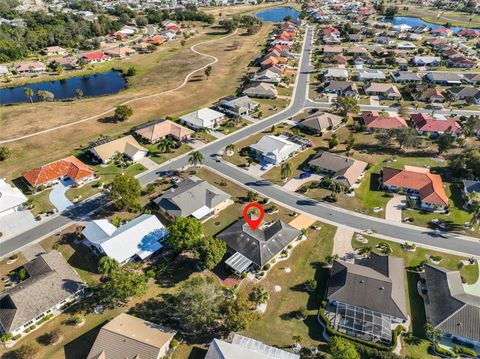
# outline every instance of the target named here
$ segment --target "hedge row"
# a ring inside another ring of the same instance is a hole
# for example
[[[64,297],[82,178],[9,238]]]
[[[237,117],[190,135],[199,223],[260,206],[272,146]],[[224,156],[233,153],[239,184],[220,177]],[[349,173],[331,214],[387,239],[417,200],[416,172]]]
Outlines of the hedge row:
[[[354,337],[347,335],[343,333],[339,332],[331,327],[331,324],[329,320],[326,316],[324,308],[319,310],[319,315],[326,329],[327,334],[330,336],[339,336],[362,345],[383,351],[392,351],[396,347],[398,336],[400,332],[404,331],[403,327],[399,325],[394,331],[393,329],[392,338],[392,343],[388,346],[376,343],[374,343]]]
[[[437,343],[435,343],[434,350],[437,353],[441,355],[453,358],[458,358],[458,355],[455,353],[449,350],[442,347]]]
[[[454,347],[454,352],[457,354],[464,354],[471,357],[476,358],[478,357],[477,353],[473,349],[457,346]]]

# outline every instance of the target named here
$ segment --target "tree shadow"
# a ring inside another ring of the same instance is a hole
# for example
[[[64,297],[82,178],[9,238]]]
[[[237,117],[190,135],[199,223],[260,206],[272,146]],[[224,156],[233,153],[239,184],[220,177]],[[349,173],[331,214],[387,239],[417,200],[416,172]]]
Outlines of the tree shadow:
[[[105,321],[94,328],[68,343],[64,347],[65,359],[71,359],[86,358],[95,341],[96,338],[100,330],[105,323]]]
[[[381,153],[389,155],[394,155],[399,156],[399,151],[398,147],[394,146],[387,146],[380,144],[363,143],[355,144],[355,150],[362,152],[362,151],[371,154],[376,154]],[[425,150],[417,149],[419,150],[414,150],[406,152],[401,152],[401,157],[435,157],[437,154],[437,152],[429,150]]]
[[[115,116],[108,116],[100,118],[97,121],[101,123],[112,123],[114,124],[118,122]]]

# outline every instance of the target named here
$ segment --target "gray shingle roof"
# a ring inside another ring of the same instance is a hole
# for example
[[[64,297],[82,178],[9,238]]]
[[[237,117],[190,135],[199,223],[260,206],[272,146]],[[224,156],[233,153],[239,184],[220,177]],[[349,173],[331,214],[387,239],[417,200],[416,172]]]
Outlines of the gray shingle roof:
[[[171,214],[176,217],[187,217],[197,210],[204,206],[211,208],[215,207],[222,202],[229,198],[231,196],[205,181],[195,176],[191,176],[177,184],[177,188],[172,188],[156,199],[154,201],[157,205]]]
[[[407,319],[408,315],[406,306],[405,283],[404,276],[403,259],[398,257],[386,256],[372,253],[371,258],[363,264],[356,264],[338,260],[334,261],[333,265],[330,272],[330,276],[327,294],[327,299],[390,315],[397,318]]]
[[[480,297],[469,294],[464,291],[462,280],[459,272],[450,270],[436,266],[427,264],[423,275],[426,281],[427,295],[427,299],[425,305],[427,320],[440,329],[445,332],[475,341],[480,341]]]
[[[268,227],[263,230],[259,229],[253,231],[243,218],[237,221],[217,235],[217,238],[226,242],[227,246],[240,253],[259,266],[262,266],[268,262],[290,243],[301,235],[301,231],[280,220],[278,220]]]
[[[85,285],[72,267],[68,264],[60,253],[56,251],[52,251],[38,257],[24,265],[30,277],[14,287],[0,294],[0,324],[7,332],[15,330],[64,300],[69,298],[84,287]]]

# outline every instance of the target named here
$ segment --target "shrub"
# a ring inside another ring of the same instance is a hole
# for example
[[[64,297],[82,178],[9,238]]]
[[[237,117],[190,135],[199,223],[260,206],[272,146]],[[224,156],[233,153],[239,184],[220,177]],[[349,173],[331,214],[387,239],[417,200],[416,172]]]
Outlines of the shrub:
[[[265,271],[269,270],[271,267],[270,263],[268,263],[264,265],[263,268]]]
[[[5,333],[5,334],[1,336],[0,340],[4,343],[9,342],[13,339],[13,335],[9,332]]]
[[[464,354],[472,357],[475,358],[477,357],[477,352],[472,349],[462,347],[458,346],[455,346],[454,348],[454,352],[457,354]]]
[[[9,352],[9,357],[17,359],[33,359],[38,357],[38,348],[32,344],[24,344],[18,348],[13,351]]]
[[[431,255],[433,256],[430,256],[430,258],[432,261],[439,262],[443,259],[442,256],[435,255]]]
[[[441,354],[439,355],[444,355],[448,357],[457,358],[458,356],[459,355],[449,350],[442,347],[437,343],[435,343],[434,349],[436,353]]]
[[[56,242],[58,243],[54,243],[52,247],[52,249],[59,251],[57,250],[59,250],[61,246],[60,243]]]
[[[452,342],[459,345],[473,349],[475,346],[471,343],[465,342],[460,340],[456,337],[453,337]]]
[[[179,345],[179,341],[178,340],[174,338],[174,340],[173,338],[170,344],[170,348],[174,349]]]
[[[82,314],[77,314],[74,319],[75,324],[80,324],[84,322],[85,318]]]
[[[15,335],[12,339],[16,341],[20,339],[21,338],[21,334],[16,334],[18,335]]]

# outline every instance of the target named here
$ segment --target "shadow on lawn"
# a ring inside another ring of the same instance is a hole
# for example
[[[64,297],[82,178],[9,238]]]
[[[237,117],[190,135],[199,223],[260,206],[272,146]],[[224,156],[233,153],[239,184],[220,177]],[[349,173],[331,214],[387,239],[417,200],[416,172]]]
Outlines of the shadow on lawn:
[[[413,335],[418,338],[422,339],[426,339],[424,329],[424,325],[426,318],[423,300],[419,294],[417,290],[417,284],[420,279],[420,275],[416,272],[408,270],[407,269],[406,274],[410,307],[410,312],[412,331]]]
[[[64,347],[65,359],[71,359],[86,358],[100,330],[105,323],[101,323],[101,324],[85,333],[79,337],[68,343]]]
[[[430,158],[434,157],[438,154],[436,151],[426,150],[419,150],[413,151],[403,152],[399,150],[398,146],[385,146],[380,144],[361,143],[353,145],[356,151],[364,151],[371,154],[378,154],[380,153],[388,155],[393,155],[398,156],[400,152],[402,157],[430,157]]]

